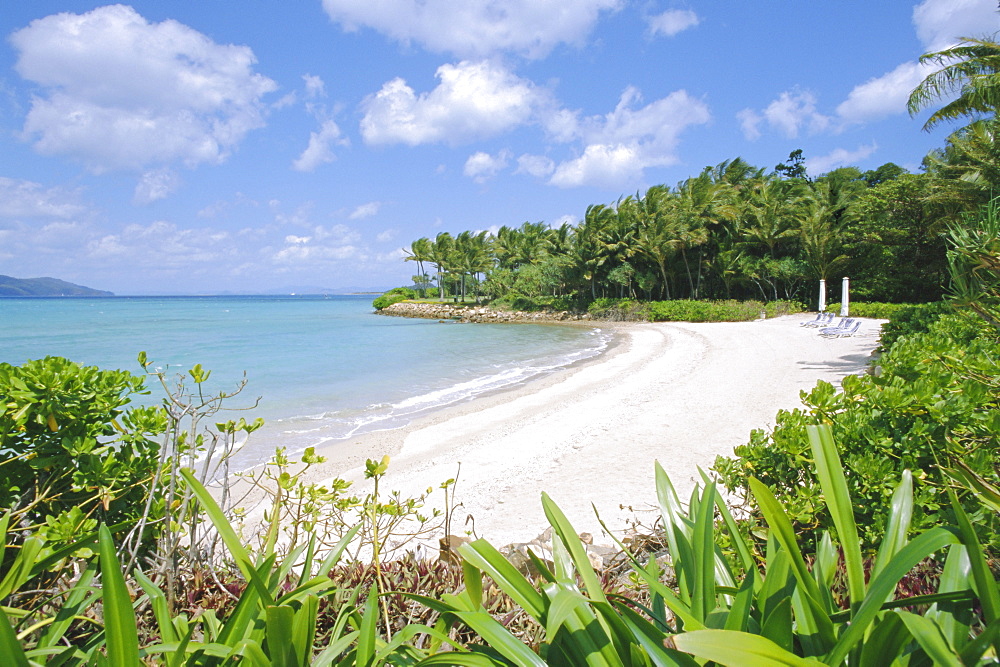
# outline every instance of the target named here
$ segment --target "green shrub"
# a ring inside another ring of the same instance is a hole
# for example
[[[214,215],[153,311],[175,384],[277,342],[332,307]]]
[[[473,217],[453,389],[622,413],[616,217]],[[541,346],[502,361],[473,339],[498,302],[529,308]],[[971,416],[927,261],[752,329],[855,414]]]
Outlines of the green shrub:
[[[899,338],[879,360],[881,373],[844,378],[842,393],[824,381],[803,396],[804,409],[779,411],[773,432],[754,430],[748,444],[735,448],[735,458],[718,457],[714,467],[729,490],[749,493],[749,479],[754,476],[773,489],[807,542],[818,538],[820,531],[833,528],[822,511],[823,496],[811,469],[811,456],[804,445],[807,426],[829,422],[843,449],[842,456],[856,510],[863,546],[873,548],[890,509],[891,483],[905,468],[915,471],[913,525],[918,530],[954,520],[944,500],[949,483],[937,467],[962,462],[993,484],[1000,480],[1000,362],[997,336],[989,327],[971,318],[955,314],[942,317],[925,332]],[[974,506],[966,509],[976,517],[979,536],[994,549],[1000,548],[996,516],[977,516]]]
[[[616,321],[649,321],[649,308],[651,304],[630,299],[602,298],[595,299],[588,307],[588,313],[594,318]]]
[[[391,305],[405,300],[409,300],[417,298],[417,292],[410,288],[402,287],[398,287],[390,290],[373,300],[372,306],[377,310],[381,310]]]
[[[889,322],[882,327],[880,345],[883,350],[889,349],[894,342],[903,336],[926,332],[942,315],[953,311],[950,305],[945,302],[932,302],[932,303],[903,306],[888,316]]]
[[[130,525],[142,514],[148,486],[159,469],[159,443],[154,439],[166,429],[166,417],[161,409],[150,407],[127,407],[134,397],[145,392],[143,379],[125,371],[83,366],[62,357],[48,357],[16,366],[0,363],[0,448],[4,459],[0,467],[0,499],[21,528],[38,527],[50,543],[68,542],[83,531],[95,529],[97,522]],[[153,508],[162,517],[163,506]]]
[[[672,300],[649,303],[649,321],[719,322],[728,322],[751,321],[759,318],[763,312],[767,318],[799,312],[805,308],[797,302],[778,301],[766,304],[758,301],[737,301],[733,300],[721,301]]]
[[[878,319],[891,319],[898,313],[907,309],[914,307],[914,304],[878,302],[856,302],[852,301],[849,305],[849,310],[850,316],[871,318]],[[841,308],[841,303],[832,303],[827,305],[826,312],[832,312],[839,313]]]

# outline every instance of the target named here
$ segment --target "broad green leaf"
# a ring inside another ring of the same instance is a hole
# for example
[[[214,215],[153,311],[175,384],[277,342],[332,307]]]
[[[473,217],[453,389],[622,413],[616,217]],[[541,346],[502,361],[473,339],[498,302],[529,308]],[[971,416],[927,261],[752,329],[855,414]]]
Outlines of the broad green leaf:
[[[910,470],[904,470],[900,481],[893,494],[890,506],[890,513],[884,536],[870,576],[875,576],[883,569],[885,565],[906,543],[912,512],[913,503],[912,476]]]
[[[847,485],[843,468],[830,426],[824,425],[808,425],[806,429],[814,457],[817,476],[824,494],[824,499],[832,518],[837,531],[844,557],[852,608],[856,606],[865,594],[865,584],[864,567],[854,514],[854,507]]]
[[[879,575],[873,578],[868,587],[867,595],[855,612],[850,625],[827,656],[826,661],[830,664],[840,664],[856,644],[860,642],[881,609],[885,601],[896,587],[900,579],[918,563],[935,552],[958,541],[952,533],[942,527],[935,527],[923,533],[911,541],[896,554]]]
[[[252,568],[250,556],[239,537],[212,496],[194,476],[190,469],[184,468],[179,471],[208,515],[237,565],[245,577],[249,579]]]
[[[473,611],[471,612],[455,612],[456,616],[465,624],[471,628],[489,645],[514,664],[520,667],[546,667],[546,662],[485,611]]]
[[[299,665],[306,667],[309,663],[314,649],[319,602],[319,597],[310,594],[303,600],[302,605],[295,613],[293,622],[292,635],[291,639],[294,646]]]
[[[0,655],[3,655],[12,667],[29,667],[28,659],[21,645],[6,613],[0,611]]]
[[[821,606],[822,595],[800,552],[791,523],[781,506],[768,488],[755,478],[749,478],[751,490],[766,521],[771,530],[770,534],[781,546],[787,555],[795,578],[805,602],[800,613],[808,616],[807,623],[817,629],[815,634],[827,641],[834,637],[833,626],[826,611]]]
[[[940,628],[932,620],[904,611],[898,610],[894,612],[899,616],[913,637],[929,657],[933,660],[935,665],[951,667],[963,667],[963,663],[955,652],[948,644]]]
[[[755,667],[815,667],[825,663],[808,658],[802,658],[785,650],[765,637],[746,633],[723,630],[700,630],[672,636],[667,639],[667,646],[722,665],[734,667],[745,667],[751,665]]]
[[[154,615],[160,635],[161,641],[169,643],[179,641],[169,610],[165,595],[149,578],[137,569],[133,575],[146,594]]]
[[[299,662],[296,658],[296,647],[293,638],[293,628],[294,612],[292,608],[287,606],[268,606],[266,610],[266,637],[268,651],[272,667],[298,667]]]
[[[580,538],[562,511],[548,495],[542,492],[542,502],[545,514],[553,528],[554,535],[558,536],[560,540],[567,550],[572,559],[578,574],[584,583],[584,587],[591,599],[603,602],[607,601],[599,579],[593,569]]]
[[[368,592],[360,627],[357,645],[357,665],[367,666],[373,663],[378,637],[377,627],[378,617],[378,595],[377,586],[373,583]]]
[[[137,626],[132,601],[116,555],[115,548],[110,531],[103,524],[99,530],[99,545],[102,585],[102,598],[105,626],[105,632],[108,661],[112,667],[137,667],[140,663]]]
[[[538,620],[545,612],[545,604],[543,598],[527,579],[501,554],[487,541],[482,539],[459,546],[461,556],[492,578],[496,584],[530,615]]]

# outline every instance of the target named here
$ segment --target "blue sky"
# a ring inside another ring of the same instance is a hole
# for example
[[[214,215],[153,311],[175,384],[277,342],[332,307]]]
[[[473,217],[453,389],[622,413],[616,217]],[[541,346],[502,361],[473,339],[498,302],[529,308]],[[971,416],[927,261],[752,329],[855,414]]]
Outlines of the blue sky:
[[[916,61],[922,53],[1000,30],[996,0],[859,1],[483,0],[299,0],[290,2],[178,0],[109,5],[70,0],[7,3],[0,18],[0,271],[19,278],[51,276],[122,294],[256,292],[306,288],[379,289],[408,283],[415,264],[401,261],[402,248],[418,237],[542,221],[555,225],[579,220],[589,204],[608,203],[656,184],[675,184],[705,167],[739,156],[768,170],[801,147],[812,176],[846,164],[869,169],[891,161],[916,171],[925,152],[942,145],[949,126],[928,134],[905,112],[906,95],[928,73]]]

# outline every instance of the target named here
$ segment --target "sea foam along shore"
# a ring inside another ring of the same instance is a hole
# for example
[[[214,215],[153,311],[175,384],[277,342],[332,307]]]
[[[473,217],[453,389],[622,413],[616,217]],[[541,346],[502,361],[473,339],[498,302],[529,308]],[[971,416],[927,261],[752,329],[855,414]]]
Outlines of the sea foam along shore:
[[[339,476],[354,483],[356,491],[367,489],[363,474],[365,458],[393,457],[383,487],[414,497],[456,475],[458,462],[462,463],[457,493],[462,506],[456,511],[452,532],[459,534],[473,526],[464,520],[473,515],[476,533],[498,545],[533,539],[547,526],[539,496],[545,490],[560,506],[579,531],[591,532],[599,543],[610,544],[600,528],[591,503],[613,532],[625,531],[632,517],[656,506],[652,465],[659,459],[684,499],[693,487],[699,466],[707,470],[718,454],[731,454],[733,447],[746,442],[752,429],[772,426],[778,409],[800,406],[799,391],[811,388],[821,379],[837,384],[847,374],[863,372],[877,343],[880,320],[864,320],[858,337],[834,339],[818,337],[816,330],[798,326],[810,316],[797,315],[753,322],[698,324],[686,323],[614,324],[619,343],[595,359],[548,378],[441,410],[400,429],[372,433],[319,451],[329,460],[309,473],[313,482]],[[440,490],[430,496],[431,505],[443,501]]]

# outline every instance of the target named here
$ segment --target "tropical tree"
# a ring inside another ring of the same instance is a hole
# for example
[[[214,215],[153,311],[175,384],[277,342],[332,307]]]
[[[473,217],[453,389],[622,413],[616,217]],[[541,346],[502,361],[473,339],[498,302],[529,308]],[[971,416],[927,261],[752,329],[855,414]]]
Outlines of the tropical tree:
[[[915,114],[935,101],[958,95],[932,114],[925,123],[924,130],[930,130],[945,120],[952,121],[963,117],[973,120],[994,115],[1000,106],[1000,44],[994,38],[964,38],[957,46],[923,55],[919,62],[940,65],[940,69],[929,75],[912,91],[908,101],[908,108],[911,114]]]
[[[446,232],[441,232],[436,236],[434,241],[430,245],[429,251],[427,254],[427,261],[435,266],[439,291],[439,299],[445,299],[445,293],[444,276],[449,270],[454,247],[454,240],[450,233]]]
[[[418,268],[418,274],[420,278],[420,283],[426,285],[426,273],[424,269],[423,263],[428,260],[431,253],[431,242],[427,237],[423,237],[412,242],[409,249],[403,248],[403,252],[407,255],[403,261],[416,261]]]

